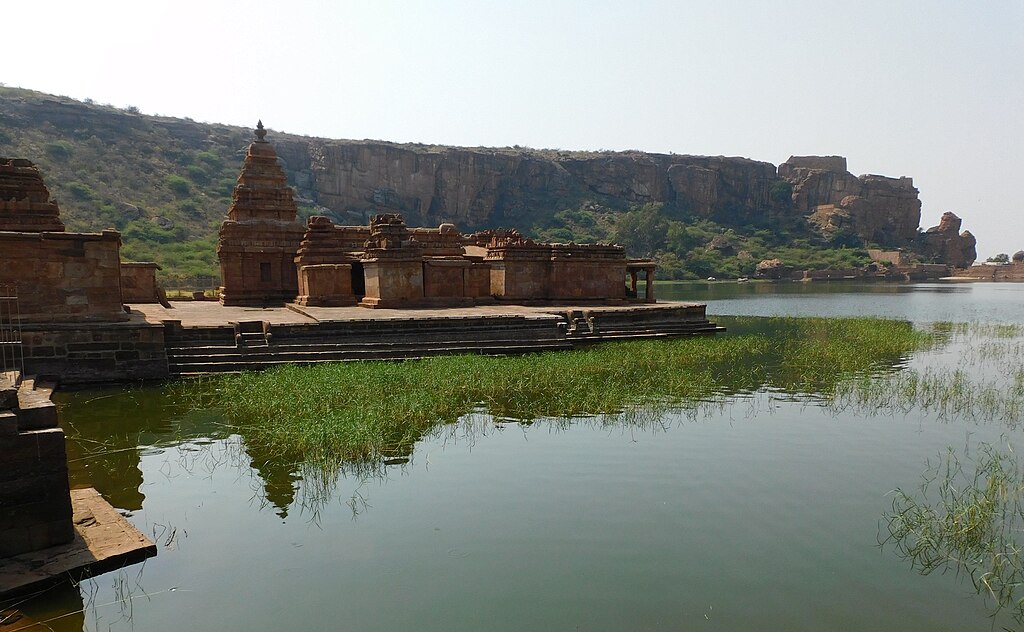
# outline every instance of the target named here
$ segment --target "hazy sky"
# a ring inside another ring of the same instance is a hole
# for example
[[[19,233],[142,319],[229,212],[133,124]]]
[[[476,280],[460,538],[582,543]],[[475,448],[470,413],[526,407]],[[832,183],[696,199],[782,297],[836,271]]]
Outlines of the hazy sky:
[[[641,150],[687,154],[745,156],[778,164],[793,154],[844,154],[852,172],[912,176],[921,193],[924,229],[937,223],[943,211],[953,210],[979,239],[979,257],[1024,249],[1024,217],[1017,192],[1024,173],[1024,0],[902,2],[898,0],[658,1],[305,1],[135,0],[127,2],[33,0],[4,3],[0,83],[122,106],[133,105],[148,113],[251,126],[259,117],[272,129],[314,136],[474,146],[524,145],[539,148]]]

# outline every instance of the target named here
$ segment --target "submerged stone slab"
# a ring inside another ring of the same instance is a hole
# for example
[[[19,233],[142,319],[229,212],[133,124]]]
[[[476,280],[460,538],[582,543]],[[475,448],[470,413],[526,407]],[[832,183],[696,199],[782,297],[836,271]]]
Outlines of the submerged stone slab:
[[[73,509],[74,539],[69,543],[11,557],[0,559],[0,598],[34,590],[70,579],[78,580],[108,572],[139,562],[156,555],[156,546],[123,517],[92,488],[71,490],[71,501]]]

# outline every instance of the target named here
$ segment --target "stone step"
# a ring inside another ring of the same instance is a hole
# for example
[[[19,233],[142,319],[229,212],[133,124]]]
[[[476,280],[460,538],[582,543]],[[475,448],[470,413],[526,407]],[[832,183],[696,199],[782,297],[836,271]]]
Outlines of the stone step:
[[[379,353],[390,354],[419,352],[424,350],[435,351],[453,351],[483,349],[497,347],[526,347],[567,348],[571,346],[569,342],[563,339],[551,340],[530,339],[526,340],[501,339],[489,341],[450,341],[442,345],[380,343],[373,345],[343,345],[297,346],[286,345],[256,348],[217,347],[208,349],[203,353],[197,353],[195,349],[189,349],[187,353],[177,353],[174,349],[168,350],[168,356],[171,361],[186,361],[195,358],[235,357],[256,359],[279,356],[283,357],[307,355],[316,356],[331,354],[335,355]]]
[[[184,361],[175,359],[169,361],[170,373],[177,375],[190,375],[206,373],[235,372],[245,370],[252,370],[285,364],[315,364],[320,363],[377,360],[400,360],[417,359],[457,353],[492,355],[518,355],[541,351],[569,349],[567,342],[560,344],[545,344],[501,345],[453,348],[447,347],[411,349],[404,352],[369,350],[361,353],[350,351],[343,353],[299,354],[292,355],[284,354],[269,355],[264,357],[228,356],[213,358],[194,357]]]
[[[683,327],[616,330],[597,330],[592,333],[586,331],[568,332],[567,337],[571,342],[592,341],[596,342],[601,341],[639,339],[678,337],[690,336],[698,334],[710,334],[723,330],[715,325],[709,324],[701,327]]]
[[[540,343],[562,344],[563,338],[541,338],[522,335],[520,336],[494,336],[486,338],[434,341],[379,341],[341,342],[332,340],[304,343],[285,342],[254,346],[215,345],[176,347],[168,347],[167,352],[169,357],[178,358],[182,357],[238,354],[253,355],[270,355],[292,352],[354,351],[375,350],[396,351],[408,349],[413,350],[421,348],[434,342],[441,342],[443,347],[448,348],[472,347],[507,344]]]
[[[389,341],[412,341],[417,342],[430,341],[471,340],[490,339],[501,336],[530,337],[551,337],[558,334],[554,326],[549,325],[542,328],[533,327],[527,328],[515,326],[500,326],[488,328],[454,329],[444,331],[388,330],[373,332],[355,332],[345,334],[314,329],[307,334],[300,335],[272,332],[270,344],[317,344],[326,343],[349,344],[364,344],[380,342],[384,338]],[[197,338],[167,337],[165,340],[168,347],[176,348],[203,347],[235,345],[234,336],[225,336],[213,339],[207,337]],[[261,336],[249,338],[244,336],[241,340],[243,344],[266,344],[266,339]]]

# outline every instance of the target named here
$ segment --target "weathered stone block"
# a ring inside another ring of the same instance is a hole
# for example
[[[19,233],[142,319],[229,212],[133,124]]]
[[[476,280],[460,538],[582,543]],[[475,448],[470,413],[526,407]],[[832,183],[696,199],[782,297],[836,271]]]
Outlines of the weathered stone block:
[[[295,302],[300,305],[327,306],[355,305],[357,301],[352,285],[352,264],[313,264],[299,266],[299,294]]]
[[[466,260],[426,259],[423,263],[423,290],[425,298],[452,298],[465,296],[465,275],[472,263]]]

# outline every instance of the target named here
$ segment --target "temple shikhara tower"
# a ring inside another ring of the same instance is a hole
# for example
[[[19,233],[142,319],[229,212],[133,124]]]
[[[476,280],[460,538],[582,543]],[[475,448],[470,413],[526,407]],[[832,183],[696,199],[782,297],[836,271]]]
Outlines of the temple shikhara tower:
[[[283,304],[294,300],[299,290],[294,259],[306,229],[296,221],[297,211],[285,173],[278,164],[275,150],[265,138],[266,132],[260,120],[255,131],[256,140],[250,145],[234,191],[232,204],[220,230],[217,250],[220,261],[222,282],[221,301],[224,305],[258,306]]]

